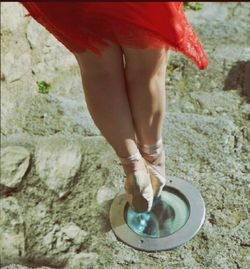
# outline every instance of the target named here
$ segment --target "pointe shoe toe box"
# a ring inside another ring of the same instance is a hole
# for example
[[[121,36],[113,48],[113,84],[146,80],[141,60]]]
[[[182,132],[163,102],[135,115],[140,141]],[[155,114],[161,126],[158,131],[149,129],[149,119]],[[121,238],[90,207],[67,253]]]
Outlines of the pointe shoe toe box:
[[[156,143],[152,144],[142,144],[138,142],[137,144],[140,151],[143,157],[145,158],[150,176],[152,186],[154,194],[154,197],[159,197],[163,188],[166,184],[167,180],[166,181],[165,168],[165,154],[163,142],[162,138],[160,138]]]
[[[124,187],[126,195],[126,198],[129,204],[134,211],[139,212],[150,211],[152,206],[153,200],[153,191],[149,176],[149,175],[145,173],[142,171],[136,171],[128,177],[127,178]],[[144,179],[147,178],[147,180]]]

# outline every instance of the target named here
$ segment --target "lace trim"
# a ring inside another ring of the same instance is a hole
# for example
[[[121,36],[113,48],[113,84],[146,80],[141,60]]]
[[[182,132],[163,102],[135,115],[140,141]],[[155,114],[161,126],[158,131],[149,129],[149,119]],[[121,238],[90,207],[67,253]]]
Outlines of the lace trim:
[[[134,23],[115,17],[104,15],[103,16],[99,13],[84,14],[84,16],[80,16],[78,25],[70,25],[70,23],[61,20],[60,23],[52,18],[48,18],[44,12],[36,6],[36,3],[28,2],[19,2],[30,12],[24,16],[32,16],[36,21],[42,25],[63,44],[72,52],[79,52],[85,49],[89,49],[100,56],[103,50],[109,45],[106,41],[106,39],[119,45],[123,45],[138,48],[157,48],[162,47],[182,53],[193,61],[199,69],[205,69],[208,64],[208,59],[196,34],[189,23],[183,10],[183,3],[177,4],[175,5],[177,14],[177,18],[174,25],[178,39],[172,41],[166,36],[143,26],[138,23]]]

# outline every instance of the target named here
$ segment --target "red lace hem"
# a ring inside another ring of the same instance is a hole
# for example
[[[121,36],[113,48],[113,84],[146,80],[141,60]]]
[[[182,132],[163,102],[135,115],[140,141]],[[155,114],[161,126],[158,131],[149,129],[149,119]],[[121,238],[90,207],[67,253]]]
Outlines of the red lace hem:
[[[182,53],[193,61],[199,69],[205,69],[208,65],[208,59],[199,40],[195,32],[189,23],[183,10],[183,2],[81,2],[20,2],[29,12],[26,16],[32,16],[36,21],[42,25],[52,34],[71,52],[78,52],[89,49],[100,56],[104,48],[110,45],[104,40],[109,40],[117,44],[121,44],[135,48],[162,47]]]

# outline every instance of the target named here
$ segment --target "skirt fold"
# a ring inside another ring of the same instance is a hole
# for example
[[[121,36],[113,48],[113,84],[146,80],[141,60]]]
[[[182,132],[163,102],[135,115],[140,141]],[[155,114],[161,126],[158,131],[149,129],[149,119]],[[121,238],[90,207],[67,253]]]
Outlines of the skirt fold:
[[[193,61],[199,69],[205,69],[208,65],[208,59],[204,51],[200,41],[185,15],[182,2],[87,2],[19,2],[30,12],[25,16],[32,16],[36,21],[42,25],[52,34],[71,52],[78,52],[89,49],[100,56],[104,48],[108,46],[107,40],[122,45],[138,48],[153,48],[162,47],[182,53]]]

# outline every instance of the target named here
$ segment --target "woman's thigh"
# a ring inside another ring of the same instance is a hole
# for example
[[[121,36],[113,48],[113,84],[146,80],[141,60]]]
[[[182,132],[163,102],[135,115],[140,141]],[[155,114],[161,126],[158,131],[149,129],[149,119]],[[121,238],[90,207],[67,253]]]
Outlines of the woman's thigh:
[[[123,60],[123,52],[120,46],[107,40],[105,41],[109,43],[109,46],[103,49],[101,56],[97,55],[89,49],[83,50],[85,51],[73,53],[78,61],[82,74],[83,75],[89,78],[95,78],[97,79],[104,76],[113,77],[118,79],[122,78],[124,65]]]
[[[142,49],[134,48],[123,46],[121,46],[124,54],[125,66],[125,72],[127,81],[129,82],[144,80],[149,80],[157,76],[165,76],[165,74],[167,63],[169,57],[170,51],[163,48],[148,48]]]

